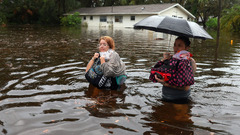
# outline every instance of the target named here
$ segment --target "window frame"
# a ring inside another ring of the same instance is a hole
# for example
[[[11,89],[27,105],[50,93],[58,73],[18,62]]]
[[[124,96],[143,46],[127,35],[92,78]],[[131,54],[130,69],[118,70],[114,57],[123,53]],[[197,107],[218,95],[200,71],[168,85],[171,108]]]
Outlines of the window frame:
[[[130,21],[135,21],[135,18],[137,17],[133,16],[130,16]]]
[[[115,22],[122,23],[123,21],[123,16],[115,16],[115,20],[114,18]]]
[[[104,16],[100,16],[99,20],[100,18],[100,22],[107,22],[107,16],[103,15]]]

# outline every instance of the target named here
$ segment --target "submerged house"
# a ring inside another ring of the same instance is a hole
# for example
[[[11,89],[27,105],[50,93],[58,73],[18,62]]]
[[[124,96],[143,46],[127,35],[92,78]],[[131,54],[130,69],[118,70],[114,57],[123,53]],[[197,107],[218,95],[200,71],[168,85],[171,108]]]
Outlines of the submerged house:
[[[193,15],[183,7],[179,4],[173,3],[175,4],[170,3],[172,4],[161,4],[139,5],[117,6],[98,7],[84,8],[79,8],[79,9],[64,15],[73,14],[71,13],[79,12],[82,19],[82,25],[88,26],[111,27],[133,27],[134,24],[143,19],[150,16],[155,15],[166,16],[170,16],[179,18],[183,18],[188,20],[192,20],[196,17]]]

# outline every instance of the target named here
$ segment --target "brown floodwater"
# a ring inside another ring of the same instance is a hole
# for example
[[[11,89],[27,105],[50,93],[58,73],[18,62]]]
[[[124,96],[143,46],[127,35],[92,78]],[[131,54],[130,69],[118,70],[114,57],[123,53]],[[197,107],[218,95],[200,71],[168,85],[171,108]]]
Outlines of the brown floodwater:
[[[130,134],[137,135],[142,134],[146,135],[151,134],[179,134],[188,135],[239,134],[240,130],[240,56],[240,35],[221,32],[220,44],[218,52],[216,54],[216,40],[193,40],[192,45],[190,50],[198,66],[195,76],[195,83],[191,88],[191,102],[180,104],[165,102],[161,101],[161,85],[158,83],[153,83],[148,79],[150,69],[161,57],[163,53],[169,49],[168,44],[168,40],[155,40],[158,36],[154,33],[146,31],[129,29],[124,28],[120,29],[100,28],[75,28],[53,27],[35,26],[26,25],[22,26],[10,26],[6,28],[0,28],[0,134],[7,135],[38,135],[42,134],[55,135],[85,135]],[[103,35],[108,35],[114,38],[116,43],[116,50],[126,64],[128,77],[124,87],[118,91],[113,91],[99,90],[89,85],[84,76],[85,72],[85,68],[89,60],[96,51],[97,39]],[[216,37],[216,32],[209,32],[215,39]],[[234,40],[231,46],[231,40]]]

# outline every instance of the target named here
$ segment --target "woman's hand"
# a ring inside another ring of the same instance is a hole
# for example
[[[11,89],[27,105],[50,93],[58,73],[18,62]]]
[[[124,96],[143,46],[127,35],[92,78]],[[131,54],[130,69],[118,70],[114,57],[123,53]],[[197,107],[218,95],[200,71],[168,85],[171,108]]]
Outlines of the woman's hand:
[[[92,58],[93,61],[98,58],[100,54],[99,53],[95,53],[93,57]]]
[[[162,79],[158,78],[156,74],[155,75],[155,79],[164,86],[167,84],[164,80],[164,78]]]
[[[163,59],[160,61],[164,61],[171,58],[173,56],[168,52],[164,52],[163,55]]]
[[[94,63],[95,59],[99,57],[99,53],[95,53],[94,55],[87,65],[86,70],[86,72],[91,68]]]
[[[105,63],[105,56],[104,55],[100,57],[101,64]]]
[[[164,77],[163,79],[158,78],[156,74],[155,76],[155,79],[164,86],[167,87],[169,87],[181,90],[186,90],[186,91],[190,89],[190,86],[186,86],[180,87],[170,85],[164,81]]]

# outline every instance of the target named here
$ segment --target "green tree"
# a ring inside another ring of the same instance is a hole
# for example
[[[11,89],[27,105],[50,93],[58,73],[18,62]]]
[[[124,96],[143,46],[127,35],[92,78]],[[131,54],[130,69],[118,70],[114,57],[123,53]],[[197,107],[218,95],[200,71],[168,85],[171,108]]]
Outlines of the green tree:
[[[21,23],[44,23],[48,24],[53,23],[59,23],[59,17],[64,13],[71,11],[76,8],[80,7],[80,3],[76,0],[4,0],[0,1],[0,15],[6,18],[7,22],[20,24]]]
[[[219,18],[215,17],[213,18],[208,19],[208,21],[206,23],[207,28],[208,28],[212,29],[217,30],[218,20],[217,19]]]
[[[104,0],[103,5],[104,6],[113,6],[114,4],[114,0]]]
[[[232,8],[223,10],[223,15],[221,19],[221,28],[226,30],[231,31],[240,32],[240,5],[234,5]]]
[[[119,5],[128,5],[128,1],[126,0],[120,0],[119,3]]]
[[[163,2],[159,0],[147,0],[146,2],[145,0],[145,4],[158,4]]]
[[[57,3],[56,4],[54,0],[44,0],[43,3],[40,4],[42,5],[41,8],[39,10],[39,23],[44,24],[54,24],[59,22],[59,12],[56,7],[58,6]]]
[[[202,22],[204,28],[206,28],[206,23],[208,19],[210,16],[215,17],[219,16],[218,15],[218,1],[220,0],[188,0],[185,5],[184,7],[188,10],[194,15],[195,15],[198,23],[199,19],[198,21],[199,17]],[[222,2],[222,9],[226,9],[230,8],[235,4],[240,2],[239,0],[221,0]]]
[[[42,1],[38,4],[42,6],[39,9],[39,13],[40,17],[39,18],[39,22],[43,24],[59,24],[60,22],[60,17],[65,13],[73,10],[80,7],[80,3],[78,1],[74,0],[43,0],[39,0]]]
[[[0,12],[5,15],[5,16],[8,21],[8,22],[21,23],[33,23],[37,21],[38,14],[37,13],[37,5],[35,3],[31,3],[31,0],[24,0],[26,1],[21,0],[17,1],[18,0],[13,1],[9,1],[5,0],[0,3],[1,9],[0,7]]]
[[[145,4],[145,1],[143,0],[131,0],[129,3],[129,5],[136,5]]]
[[[211,5],[211,3],[212,5],[214,0],[210,1],[212,0],[189,0],[186,5],[185,8],[189,10],[192,14],[196,16],[196,20],[198,23],[200,18],[202,24],[205,29],[206,27],[206,23],[208,18],[212,15],[212,10],[217,11],[216,9],[217,7],[215,3],[213,8]]]
[[[185,5],[188,0],[162,0],[159,2],[164,3],[178,3],[183,6]]]

